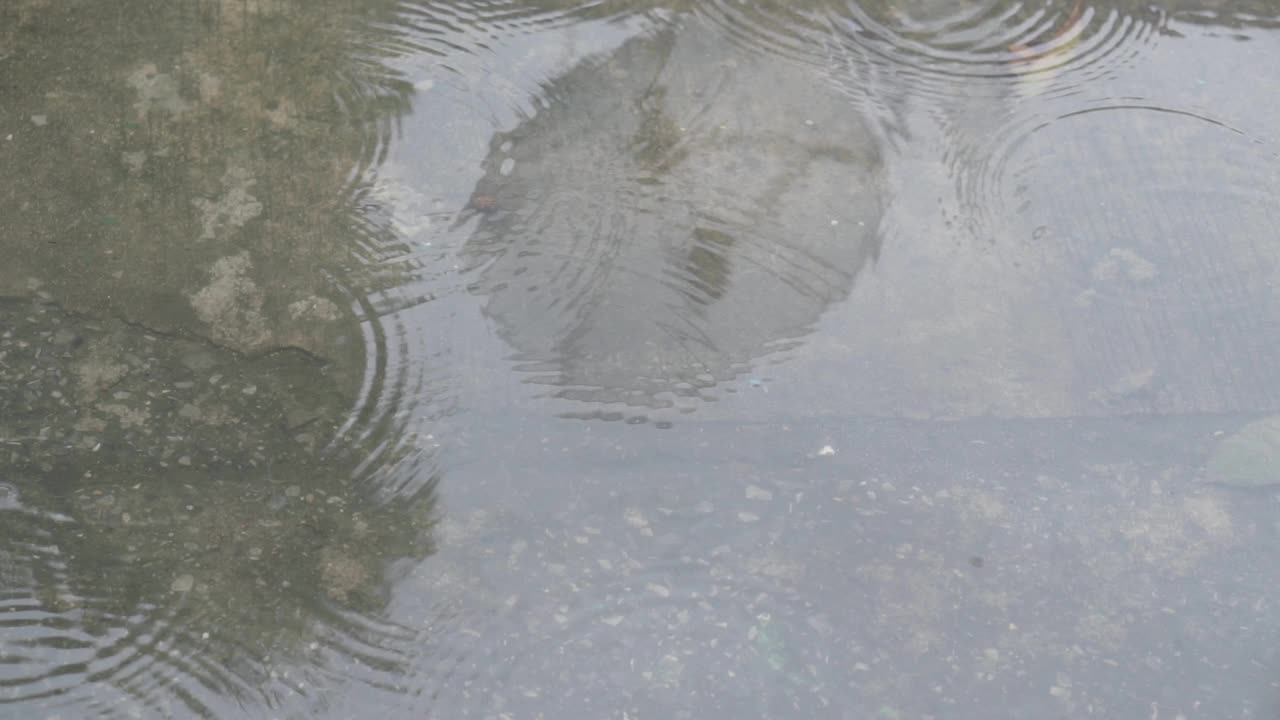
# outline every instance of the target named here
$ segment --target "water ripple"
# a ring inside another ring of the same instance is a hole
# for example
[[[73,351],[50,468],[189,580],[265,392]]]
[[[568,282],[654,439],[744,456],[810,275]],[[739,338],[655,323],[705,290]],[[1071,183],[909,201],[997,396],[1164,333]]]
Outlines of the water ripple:
[[[753,50],[771,52],[821,65],[846,63],[880,65],[880,71],[915,86],[915,92],[950,97],[993,91],[1012,82],[1041,82],[1051,76],[1063,91],[1103,77],[1131,60],[1135,52],[1151,42],[1165,20],[1159,9],[1130,14],[1091,5],[1085,0],[1065,0],[1042,3],[1014,3],[992,0],[974,3],[932,4],[924,8],[908,3],[889,7],[836,1],[811,3],[755,3],[717,2],[699,6],[697,11],[715,20],[735,39]]]
[[[880,213],[879,142],[861,117],[806,69],[766,61],[733,48],[716,25],[693,16],[667,29],[634,38],[613,54],[583,62],[546,89],[551,104],[510,131],[496,134],[463,222],[473,229],[461,256],[475,275],[470,290],[485,298],[486,310],[514,351],[513,361],[560,399],[630,408],[669,408],[709,396],[715,385],[743,371],[751,360],[804,333],[829,304],[843,298],[862,267],[874,258]],[[761,106],[754,97],[761,86],[784,88],[794,101]]]
[[[199,580],[178,578],[162,593],[133,566],[94,555],[88,548],[41,545],[56,521],[32,512],[18,517],[6,512],[7,531],[0,552],[0,572],[7,590],[0,604],[0,626],[6,641],[0,657],[0,705],[101,717],[182,716],[223,717],[235,707],[278,707],[294,698],[322,697],[321,688],[355,677],[348,664],[370,669],[369,683],[400,673],[407,659],[399,642],[407,633],[403,628],[310,596],[312,590],[293,573],[290,579],[259,576],[257,593],[249,592],[234,605],[215,588],[206,587],[199,561],[191,566]],[[330,554],[329,563],[353,563],[349,558]]]
[[[1273,201],[1280,189],[1280,153],[1267,140],[1235,127],[1205,109],[1171,107],[1140,97],[1122,97],[1072,104],[1054,116],[1025,119],[986,149],[989,158],[970,183],[971,204],[992,209],[991,233],[986,236],[1012,268],[1061,268],[1042,286],[1047,306],[1058,308],[1056,319],[1046,323],[1070,329],[1081,408],[1123,407],[1135,411],[1267,411],[1280,402],[1267,369],[1280,359],[1267,337],[1279,310],[1272,291],[1280,270],[1280,259],[1268,237],[1277,222]]]

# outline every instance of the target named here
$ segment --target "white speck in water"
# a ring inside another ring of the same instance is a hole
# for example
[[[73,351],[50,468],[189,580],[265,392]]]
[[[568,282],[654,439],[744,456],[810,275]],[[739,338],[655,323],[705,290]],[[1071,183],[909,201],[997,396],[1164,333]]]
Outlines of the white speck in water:
[[[641,511],[637,509],[632,508],[625,511],[624,516],[625,522],[632,527],[640,528],[648,527],[648,523]]]
[[[835,453],[835,449],[830,445],[825,445],[819,450],[818,455],[821,456],[833,456]]]

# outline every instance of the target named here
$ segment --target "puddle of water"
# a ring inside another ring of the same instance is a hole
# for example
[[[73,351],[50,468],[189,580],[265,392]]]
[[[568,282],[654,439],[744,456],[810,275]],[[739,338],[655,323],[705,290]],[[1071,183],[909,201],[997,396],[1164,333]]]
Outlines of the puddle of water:
[[[1274,570],[1274,495],[1202,485],[1194,470],[1219,433],[1239,421],[1199,417],[1170,420],[969,421],[955,422],[812,420],[789,424],[683,423],[682,432],[654,437],[621,424],[601,424],[587,434],[564,422],[529,433],[510,426],[526,419],[492,418],[487,422],[514,442],[502,453],[461,451],[454,477],[461,479],[455,514],[442,526],[442,552],[406,585],[453,591],[462,618],[443,624],[442,663],[457,673],[422,677],[433,707],[477,717],[504,712],[586,717],[605,699],[630,715],[873,717],[884,710],[906,717],[977,717],[1011,706],[1008,716],[1046,711],[1086,715],[1188,714],[1260,715],[1269,701],[1270,640],[1275,633],[1264,579]],[[1235,621],[1251,627],[1251,641],[1228,649],[1216,644]],[[1223,684],[1199,682],[1209,672]]]
[[[1242,3],[835,2],[207,2],[82,4],[17,0],[0,10],[0,329],[0,714],[91,717],[565,717],[1269,717],[1276,709],[1270,581],[1274,574],[1276,302],[1274,104],[1256,91],[1277,59],[1275,12]]]
[[[432,552],[433,482],[389,506],[365,484],[378,482],[406,452],[385,452],[381,472],[359,471],[363,453],[328,446],[349,406],[320,361],[305,352],[288,349],[249,359],[206,340],[162,335],[118,320],[73,314],[47,302],[0,302],[0,377],[6,390],[0,397],[6,481],[0,507],[4,512],[5,610],[6,702],[50,712],[112,715],[114,704],[127,713],[217,714],[226,701],[273,704],[312,672],[282,679],[276,666],[310,656],[319,645],[358,654],[361,642],[377,644],[378,628],[361,628],[345,615],[382,608],[395,561]]]
[[[554,396],[627,409],[684,407],[751,366],[751,362],[799,334],[844,294],[878,251],[876,236],[883,203],[878,142],[871,129],[809,73],[737,50],[706,24],[693,24],[631,40],[607,59],[571,71],[546,90],[550,105],[509,133],[497,135],[471,202],[475,226],[460,255],[479,270],[470,286],[531,382],[558,387]],[[766,86],[786,95],[773,105],[744,102]],[[607,93],[619,93],[623,102],[601,106],[596,99]],[[710,56],[717,60],[694,75],[689,72]]]

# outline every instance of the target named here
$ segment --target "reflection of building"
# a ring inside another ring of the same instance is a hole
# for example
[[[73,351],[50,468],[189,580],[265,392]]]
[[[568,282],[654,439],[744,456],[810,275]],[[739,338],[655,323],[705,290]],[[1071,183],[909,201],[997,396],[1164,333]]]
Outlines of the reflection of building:
[[[713,24],[689,17],[666,30],[632,40],[606,59],[582,64],[544,89],[545,107],[514,130],[496,137],[471,205],[478,220],[465,252],[482,271],[474,290],[487,297],[485,308],[526,368],[565,397],[648,406],[668,405],[678,395],[694,395],[746,368],[751,361],[804,334],[830,304],[846,296],[860,269],[877,251],[876,236],[882,204],[878,142],[854,108],[824,85],[816,69],[778,56],[744,51]]]

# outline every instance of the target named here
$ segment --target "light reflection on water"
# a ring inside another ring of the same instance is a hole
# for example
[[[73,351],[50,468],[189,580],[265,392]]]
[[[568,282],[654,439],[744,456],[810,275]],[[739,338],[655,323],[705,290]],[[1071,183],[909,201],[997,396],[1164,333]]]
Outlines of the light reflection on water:
[[[1045,715],[1261,717],[1271,708],[1271,489],[1238,487],[1203,470],[1206,457],[1248,418],[1275,412],[1275,160],[1271,101],[1254,93],[1275,56],[1274,12],[1246,4],[765,2],[225,3],[89,6],[17,1],[0,10],[0,165],[0,215],[14,220],[0,247],[0,515],[0,714],[111,717],[344,716],[377,708],[392,717],[973,717]]]

